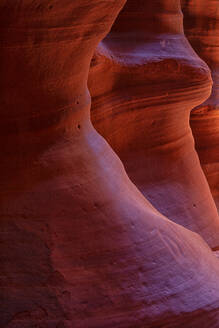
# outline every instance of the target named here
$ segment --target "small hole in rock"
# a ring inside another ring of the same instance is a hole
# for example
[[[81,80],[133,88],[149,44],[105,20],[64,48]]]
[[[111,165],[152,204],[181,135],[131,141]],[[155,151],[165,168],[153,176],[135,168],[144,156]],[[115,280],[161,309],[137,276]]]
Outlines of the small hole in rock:
[[[196,207],[196,204],[193,204],[193,207]]]
[[[78,126],[78,129],[81,129],[81,125],[78,124],[77,128]]]
[[[43,8],[42,4],[40,4],[37,6],[37,10],[42,10]]]
[[[49,9],[52,9],[53,7],[53,5],[51,5],[50,4]]]

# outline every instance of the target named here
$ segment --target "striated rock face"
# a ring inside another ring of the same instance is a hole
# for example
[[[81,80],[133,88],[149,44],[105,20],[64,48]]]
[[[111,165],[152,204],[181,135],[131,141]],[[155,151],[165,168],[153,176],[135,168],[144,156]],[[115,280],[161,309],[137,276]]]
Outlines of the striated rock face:
[[[206,1],[202,0],[196,1],[194,0],[183,1],[182,6],[184,14],[184,18],[185,32],[191,44],[201,58],[205,60],[211,69],[214,83],[211,95],[205,102],[193,110],[191,114],[191,125],[196,144],[196,148],[198,152],[202,166],[211,188],[214,197],[219,208],[219,0],[213,0]]]
[[[219,218],[205,177],[201,169],[199,160],[194,148],[194,143],[189,124],[189,117],[191,109],[203,102],[211,93],[211,81],[209,69],[206,65],[193,51],[183,33],[182,14],[180,8],[180,2],[171,0],[147,1],[128,0],[127,4],[119,15],[111,31],[98,48],[92,62],[89,80],[89,85],[93,99],[92,106],[92,119],[96,128],[107,140],[123,161],[131,179],[156,208],[170,219],[198,233],[214,248],[219,247]]]
[[[89,120],[90,100],[87,83],[90,61],[97,43],[105,36],[124,2],[119,0],[70,0],[56,1],[2,0],[0,4],[0,40],[1,86],[0,90],[1,110],[1,133],[0,144],[2,156],[0,164],[1,195],[0,200],[0,261],[1,265],[0,286],[0,328],[134,328],[157,328],[204,327],[219,328],[219,262],[200,236],[168,220],[152,207],[129,180],[120,161],[102,137],[96,131]],[[203,99],[209,92],[210,81],[206,67],[194,57],[193,67],[184,58],[185,76],[195,73],[187,91],[196,104],[196,95],[204,94]],[[164,73],[179,62],[172,59],[158,60],[158,67],[151,58],[148,68],[155,66],[151,71],[152,94],[157,99],[155,84],[156,70],[162,71],[160,64],[164,65]],[[175,105],[172,116],[181,113],[180,108]],[[185,100],[185,111],[189,112],[191,104]],[[127,119],[127,128],[132,136],[131,125]],[[165,109],[154,106],[160,114]],[[182,127],[187,132],[182,113]],[[169,87],[174,85],[170,75]],[[191,159],[195,156],[191,145]],[[124,85],[124,89],[133,90],[128,86]],[[145,80],[151,76],[145,73]],[[177,36],[175,42],[181,43]],[[201,89],[193,87],[199,84]],[[124,134],[124,144],[127,138]]]

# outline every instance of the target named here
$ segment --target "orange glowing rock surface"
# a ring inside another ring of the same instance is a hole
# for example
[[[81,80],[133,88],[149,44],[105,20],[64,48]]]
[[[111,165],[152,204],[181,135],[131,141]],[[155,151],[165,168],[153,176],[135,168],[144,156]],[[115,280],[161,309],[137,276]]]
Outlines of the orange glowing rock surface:
[[[211,90],[211,81],[210,72],[207,66],[195,53],[189,44],[183,33],[183,18],[180,8],[180,2],[171,0],[147,1],[129,0],[123,10],[119,15],[111,31],[98,47],[92,63],[89,79],[89,85],[92,97],[92,120],[95,127],[106,139],[122,160],[130,178],[151,203],[163,214],[172,220],[200,234],[212,248],[217,248],[219,244],[219,217],[208,184],[201,168],[199,160],[194,148],[194,142],[189,123],[190,111],[209,97]]]
[[[185,32],[191,44],[200,57],[208,64],[211,70],[213,81],[213,87],[211,95],[205,102],[193,110],[191,114],[191,120],[190,122],[195,140],[196,144],[196,148],[199,155],[202,166],[207,178],[217,205],[219,208],[219,1],[217,0],[199,0],[198,2],[194,0],[182,1],[182,7],[184,14],[184,20]]]

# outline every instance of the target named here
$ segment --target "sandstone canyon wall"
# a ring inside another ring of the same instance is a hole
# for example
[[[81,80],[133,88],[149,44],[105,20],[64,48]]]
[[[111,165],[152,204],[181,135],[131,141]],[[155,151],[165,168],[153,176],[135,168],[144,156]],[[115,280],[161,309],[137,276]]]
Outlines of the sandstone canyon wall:
[[[98,42],[104,38],[125,2],[121,0],[67,0],[59,1],[1,0],[0,5],[0,50],[1,78],[0,99],[1,103],[0,220],[0,328],[175,328],[188,327],[219,328],[219,263],[217,258],[199,235],[169,220],[152,206],[129,179],[121,162],[105,140],[94,129],[90,120],[90,97],[87,85],[90,62]],[[130,34],[125,48],[128,54],[128,63],[122,55],[124,44],[115,30],[120,46],[118,60],[118,69],[114,79],[102,78],[95,77],[97,91],[110,85],[117,85],[119,102],[125,113],[130,113],[129,96],[144,110],[141,99],[143,92],[145,102],[152,101],[152,110],[150,116],[126,115],[119,121],[122,127],[121,135],[125,150],[127,144],[132,158],[133,137],[134,131],[144,151],[150,148],[151,158],[158,156],[153,150],[160,149],[161,156],[152,163],[156,169],[160,160],[161,175],[166,171],[167,193],[171,196],[171,158],[183,163],[180,182],[186,180],[189,194],[186,198],[194,197],[196,201],[201,196],[192,177],[195,170],[206,199],[203,211],[209,208],[209,217],[203,212],[206,221],[200,219],[200,227],[211,217],[213,222],[209,229],[199,229],[211,246],[217,245],[217,220],[206,183],[201,173],[187,126],[190,108],[209,95],[211,82],[208,69],[191,51],[186,40],[181,36],[182,27],[178,20],[181,15],[175,1],[154,1],[158,5],[148,9],[152,15],[160,8],[175,13],[169,17],[162,14],[163,20],[167,22],[167,32],[173,24],[175,34],[169,39],[161,39],[174,47],[176,43],[182,56],[182,62],[173,58],[157,59],[156,54],[161,43],[156,31],[150,39],[154,47],[147,43],[134,44]],[[106,102],[101,109],[109,127],[113,128],[112,121],[104,111],[111,112],[119,106],[109,93],[109,107]],[[142,63],[145,59],[141,54],[149,51],[150,57],[146,58],[145,74],[142,74]],[[189,186],[185,169],[191,166],[191,180]],[[141,77],[137,73],[127,77],[127,70],[138,69]],[[148,123],[142,127],[141,120],[151,123],[155,130],[153,135]],[[138,50],[136,59],[128,50],[133,47]],[[184,141],[190,150],[184,159]],[[146,162],[143,156],[134,159],[141,164]],[[170,68],[179,66],[180,73],[171,72]],[[176,167],[176,186],[180,187],[178,171]],[[170,97],[168,102],[162,95],[168,93]],[[141,139],[141,130],[145,131],[145,140]],[[176,191],[176,199],[180,202],[178,191],[178,187]],[[104,57],[106,63],[111,65],[111,61]],[[158,97],[163,106],[158,107]],[[125,64],[121,75],[121,63]],[[144,2],[138,1],[139,9]],[[105,43],[100,46],[106,51]],[[166,162],[166,154],[171,157]]]
[[[198,0],[200,1],[192,0],[190,1],[182,1],[182,7],[184,15],[184,20],[185,32],[191,44],[200,57],[208,64],[211,70],[214,84],[211,95],[205,102],[193,110],[191,114],[191,125],[196,144],[196,148],[198,152],[202,166],[207,178],[217,205],[219,208],[219,1],[217,0]]]
[[[189,123],[190,110],[205,100],[211,93],[211,82],[210,71],[206,65],[195,53],[189,44],[183,33],[183,18],[180,6],[180,1],[171,0],[145,1],[128,0],[109,34],[100,44],[93,59],[89,79],[89,85],[92,97],[92,119],[95,127],[106,139],[122,160],[131,179],[156,208],[170,219],[202,235],[212,248],[219,248],[219,217],[206,179],[201,169],[199,160],[194,148],[194,142]]]

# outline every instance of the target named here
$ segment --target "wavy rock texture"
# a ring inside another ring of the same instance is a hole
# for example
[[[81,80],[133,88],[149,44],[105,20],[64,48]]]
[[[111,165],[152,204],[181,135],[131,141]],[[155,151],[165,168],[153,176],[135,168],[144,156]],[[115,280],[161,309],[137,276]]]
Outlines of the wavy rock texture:
[[[0,208],[1,247],[0,252],[1,273],[0,278],[0,328],[100,328],[191,327],[219,327],[219,263],[205,242],[196,234],[168,220],[153,208],[129,180],[120,161],[108,145],[92,126],[89,119],[90,97],[87,88],[87,80],[90,62],[96,45],[106,34],[125,1],[115,0],[77,0],[50,1],[9,0],[0,2],[1,86],[0,90],[1,108],[1,133],[0,144],[2,155],[0,166],[1,189]],[[210,80],[205,67],[196,69],[187,65],[188,73],[194,71],[204,93],[208,94]],[[191,87],[192,98],[194,93]]]
[[[122,160],[131,179],[156,208],[170,219],[198,233],[214,248],[219,247],[219,220],[216,208],[205,177],[201,169],[199,160],[194,148],[194,143],[189,124],[189,117],[191,109],[203,102],[211,93],[211,81],[209,69],[205,64],[194,52],[183,33],[182,14],[180,8],[180,2],[171,0],[143,1],[129,0],[116,21],[110,33],[99,46],[93,59],[89,80],[89,85],[93,99],[92,108],[92,119],[95,127],[106,139]]]
[[[188,37],[190,42],[195,50],[202,59],[204,59],[211,69],[212,73],[212,77],[214,82],[211,96],[202,104],[193,110],[191,114],[191,125],[196,144],[196,148],[199,155],[202,166],[209,183],[218,208],[219,208],[219,0],[211,0],[207,1],[201,0],[198,1],[192,0],[190,1],[183,1],[182,6],[184,14],[184,18],[185,32]]]

